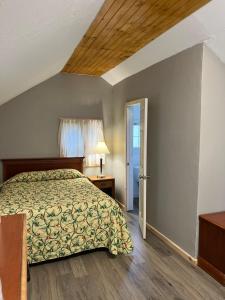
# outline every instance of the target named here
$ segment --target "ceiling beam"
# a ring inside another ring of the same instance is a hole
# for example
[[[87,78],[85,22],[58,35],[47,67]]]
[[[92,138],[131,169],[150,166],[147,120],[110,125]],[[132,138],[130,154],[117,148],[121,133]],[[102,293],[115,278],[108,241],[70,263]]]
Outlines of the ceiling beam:
[[[62,71],[64,72],[99,76],[103,74],[119,64],[142,48],[147,44],[153,40],[210,1],[208,0],[120,0],[106,0],[93,22],[79,44],[74,51],[72,55]]]

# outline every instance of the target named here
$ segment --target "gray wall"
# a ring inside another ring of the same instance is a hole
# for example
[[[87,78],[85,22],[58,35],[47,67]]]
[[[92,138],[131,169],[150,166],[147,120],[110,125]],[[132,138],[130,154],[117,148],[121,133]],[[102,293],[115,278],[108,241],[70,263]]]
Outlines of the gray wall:
[[[149,97],[148,152],[148,172],[151,176],[148,188],[147,211],[147,221],[156,228],[192,255],[194,255],[197,220],[198,176],[199,156],[200,124],[201,94],[201,75],[203,47],[199,45],[155,65],[123,81],[112,88],[101,78],[64,74],[60,74],[35,87],[5,104],[0,107],[0,158],[31,157],[47,157],[60,155],[57,140],[59,117],[103,118],[106,141],[112,153],[107,159],[106,172],[112,175],[112,166],[116,177],[117,197],[120,201],[124,201],[125,195],[125,140],[124,103],[128,100],[145,97]],[[96,174],[96,168],[86,171]]]
[[[125,137],[124,104],[127,100],[149,97],[148,151],[148,172],[151,176],[148,186],[147,211],[147,222],[176,243],[191,255],[195,254],[196,221],[197,209],[198,183],[199,144],[200,134],[201,85],[202,56],[203,52],[202,45],[198,45],[151,67],[117,84],[113,89],[114,111],[114,135],[113,140],[114,166],[114,174],[116,178],[118,200],[124,201],[125,195]]]
[[[198,214],[203,213],[225,210],[225,139],[224,135],[225,129],[225,64],[220,61],[213,52],[206,47],[204,47],[202,78],[202,99],[201,122],[200,151],[199,174],[199,184],[198,207]]]
[[[103,118],[104,122],[104,131],[107,144],[112,152],[112,87],[101,78],[66,74],[61,73],[24,93],[10,101],[0,107],[0,158],[42,157],[55,157],[59,156],[59,148],[57,143],[59,122],[59,117],[86,118]],[[111,169],[112,167],[110,156],[107,159],[107,164],[108,172],[112,173]],[[92,169],[88,171],[96,174],[96,169]]]

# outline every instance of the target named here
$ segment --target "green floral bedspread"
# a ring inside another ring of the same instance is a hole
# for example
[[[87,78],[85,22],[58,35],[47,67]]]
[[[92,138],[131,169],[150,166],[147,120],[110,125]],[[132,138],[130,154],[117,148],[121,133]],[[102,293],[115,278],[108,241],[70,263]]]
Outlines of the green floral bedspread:
[[[82,176],[75,177],[71,179],[67,175],[66,179],[44,178],[39,177],[34,180],[25,178],[18,180],[10,180],[1,186],[0,197],[0,215],[25,213],[27,217],[27,229],[28,259],[29,263],[34,263],[66,256],[83,251],[102,247],[106,247],[114,255],[131,252],[133,247],[129,232],[128,231],[126,221],[121,210],[115,200],[105,194],[96,187],[86,178]]]

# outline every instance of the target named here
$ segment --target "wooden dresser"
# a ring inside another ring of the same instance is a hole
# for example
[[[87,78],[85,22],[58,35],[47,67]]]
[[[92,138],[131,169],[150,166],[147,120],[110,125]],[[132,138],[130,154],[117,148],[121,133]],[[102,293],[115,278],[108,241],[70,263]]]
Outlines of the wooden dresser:
[[[0,226],[0,276],[2,285],[2,289],[4,300],[27,300],[27,266],[26,243],[26,216],[23,214],[17,214],[19,215],[5,216],[0,217],[1,221]]]
[[[220,212],[218,213],[205,214],[199,216],[199,246],[198,261],[198,265],[218,281],[225,286],[225,212]]]

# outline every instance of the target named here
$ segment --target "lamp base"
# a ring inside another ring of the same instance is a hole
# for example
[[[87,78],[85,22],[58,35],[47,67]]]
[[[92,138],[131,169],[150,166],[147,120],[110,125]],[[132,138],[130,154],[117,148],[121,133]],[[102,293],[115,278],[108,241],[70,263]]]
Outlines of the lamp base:
[[[107,176],[104,175],[97,175],[97,178],[103,178]]]
[[[99,178],[103,178],[106,177],[102,174],[103,168],[103,161],[101,157],[100,159],[100,175],[96,176]]]

